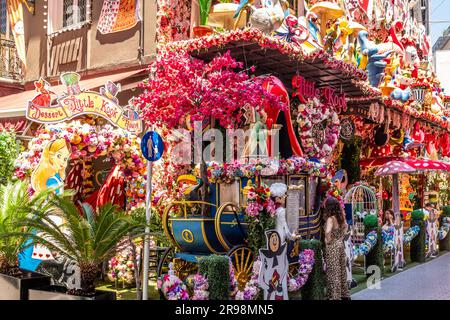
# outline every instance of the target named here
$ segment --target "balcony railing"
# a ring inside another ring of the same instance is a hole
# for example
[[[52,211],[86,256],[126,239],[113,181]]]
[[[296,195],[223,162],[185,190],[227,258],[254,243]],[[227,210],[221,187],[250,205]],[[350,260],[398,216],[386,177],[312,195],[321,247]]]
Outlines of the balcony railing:
[[[22,70],[22,65],[17,53],[15,44],[13,40],[4,39],[0,39],[0,78],[18,81],[21,81],[23,77]]]

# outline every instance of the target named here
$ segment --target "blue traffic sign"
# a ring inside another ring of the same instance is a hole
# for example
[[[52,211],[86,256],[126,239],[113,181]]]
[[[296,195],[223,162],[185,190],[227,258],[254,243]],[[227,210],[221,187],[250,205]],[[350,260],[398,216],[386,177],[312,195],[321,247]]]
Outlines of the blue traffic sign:
[[[153,131],[148,131],[143,137],[141,141],[141,150],[144,157],[149,161],[155,161],[159,160],[162,156],[164,151],[164,145],[163,141],[161,137],[157,132]]]

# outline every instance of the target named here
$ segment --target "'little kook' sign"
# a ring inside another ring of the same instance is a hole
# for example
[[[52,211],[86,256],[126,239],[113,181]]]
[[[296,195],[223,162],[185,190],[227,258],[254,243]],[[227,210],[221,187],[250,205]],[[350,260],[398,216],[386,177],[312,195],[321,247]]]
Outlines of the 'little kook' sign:
[[[61,75],[61,80],[68,90],[62,97],[58,97],[55,104],[51,104],[53,92],[50,89],[49,83],[42,79],[35,82],[35,86],[37,93],[36,97],[32,100],[28,102],[26,117],[30,120],[41,123],[51,124],[66,121],[82,115],[90,114],[99,116],[107,120],[112,124],[128,131],[138,133],[142,131],[142,123],[138,116],[137,112],[130,106],[124,108],[119,105],[116,95],[120,90],[120,86],[108,81],[105,86],[101,88],[99,93],[91,91],[85,91],[80,89],[79,84],[80,75],[76,73],[71,72]]]
[[[347,110],[347,106],[346,98],[344,93],[338,94],[331,87],[327,87],[320,89],[315,87],[315,83],[307,80],[299,75],[295,75],[292,80],[293,87],[296,91],[293,96],[299,95],[306,99],[312,99],[316,97],[323,97],[325,104],[334,108],[338,114],[342,112]]]

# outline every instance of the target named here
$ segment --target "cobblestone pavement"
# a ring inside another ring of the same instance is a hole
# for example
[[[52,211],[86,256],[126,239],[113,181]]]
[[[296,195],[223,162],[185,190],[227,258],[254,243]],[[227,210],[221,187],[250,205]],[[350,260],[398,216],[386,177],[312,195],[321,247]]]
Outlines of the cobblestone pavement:
[[[366,289],[352,295],[352,300],[450,300],[450,252],[443,255],[430,261],[399,273],[388,278],[380,282],[380,289]]]

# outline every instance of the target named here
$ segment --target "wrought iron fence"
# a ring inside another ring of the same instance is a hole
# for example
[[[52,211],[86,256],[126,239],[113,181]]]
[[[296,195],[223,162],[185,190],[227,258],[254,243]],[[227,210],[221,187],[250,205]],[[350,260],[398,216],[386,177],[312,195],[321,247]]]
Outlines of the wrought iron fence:
[[[22,80],[22,67],[21,62],[17,54],[16,48],[14,40],[0,39],[0,77],[13,80],[18,80],[18,81]]]

